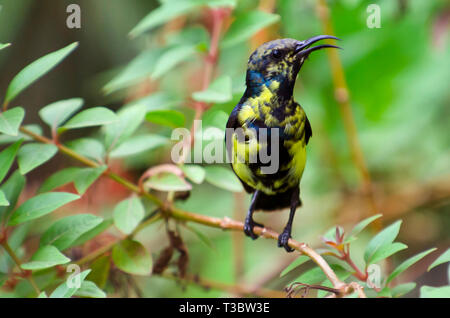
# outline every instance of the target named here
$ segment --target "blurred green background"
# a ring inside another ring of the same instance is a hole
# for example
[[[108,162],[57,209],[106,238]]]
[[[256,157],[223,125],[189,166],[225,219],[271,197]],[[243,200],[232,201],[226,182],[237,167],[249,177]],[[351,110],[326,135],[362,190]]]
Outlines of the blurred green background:
[[[385,226],[400,218],[404,220],[399,239],[410,247],[393,258],[395,264],[418,252],[434,246],[442,250],[450,244],[450,134],[450,48],[449,33],[450,7],[447,0],[386,0],[382,1],[338,0],[328,1],[335,35],[342,39],[339,55],[343,63],[359,140],[372,178],[375,198]],[[190,127],[194,112],[187,102],[191,93],[199,90],[204,51],[209,47],[208,28],[211,22],[206,9],[198,9],[150,30],[135,38],[130,38],[129,33],[146,15],[160,5],[159,1],[141,0],[69,0],[2,0],[0,15],[0,42],[11,42],[12,46],[0,54],[0,91],[5,91],[9,82],[18,71],[37,58],[75,41],[80,41],[79,48],[65,61],[19,97],[15,103],[27,109],[26,124],[39,123],[38,110],[53,101],[75,97],[84,97],[86,107],[101,105],[117,110],[135,100],[141,100],[149,110],[163,108],[178,109],[186,115],[186,127]],[[313,137],[308,147],[308,161],[301,184],[303,205],[295,219],[292,238],[322,248],[320,236],[338,223],[347,228],[371,214],[361,196],[361,181],[351,156],[339,107],[335,99],[331,72],[326,53],[320,52],[311,56],[302,69],[296,85],[295,98],[306,111],[313,129]],[[221,282],[264,286],[280,290],[301,271],[279,279],[279,272],[294,259],[272,241],[261,239],[252,241],[239,233],[233,233],[191,224],[209,239],[212,249],[185,228],[180,229],[189,251],[188,273]],[[214,104],[204,115],[204,127],[212,126],[223,129],[228,115],[243,93],[247,58],[253,49],[264,41],[285,37],[303,39],[323,33],[314,0],[289,0],[267,1],[240,0],[234,10],[228,24],[237,16],[254,10],[269,11],[278,15],[280,19],[247,40],[221,48],[215,76],[230,76],[232,80],[232,100]],[[111,278],[105,289],[110,296],[180,297],[211,297],[231,295],[221,291],[205,289],[160,276],[132,278],[132,282],[126,280],[117,269],[112,269]],[[186,210],[208,215],[243,220],[249,200],[247,194],[231,192],[207,183],[194,185],[190,197],[178,205]],[[126,196],[126,191],[102,179],[86,194],[87,198],[70,213],[78,212],[111,215],[113,205]],[[164,147],[112,162],[115,171],[135,181],[150,166],[169,161],[170,148]],[[447,285],[447,268],[440,267],[432,273],[426,273],[426,266],[419,264],[399,279],[435,286]],[[167,242],[164,223],[157,223],[139,234],[138,238],[151,251],[155,260]],[[27,194],[31,195],[42,181],[59,167],[66,167],[69,163],[59,154],[44,166],[30,173]],[[153,76],[161,55],[179,47],[196,49],[194,54],[189,54],[159,76]],[[80,4],[82,17],[82,29],[68,29],[65,25],[67,4]],[[257,214],[256,219],[280,232],[287,219],[287,211],[281,213]],[[367,28],[367,8],[373,2],[381,7],[381,28]],[[110,230],[85,246],[71,250],[72,255],[82,255],[118,233]],[[352,252],[357,262],[362,260],[363,247],[371,235],[369,230],[353,247]],[[170,137],[171,129],[146,122],[139,130],[155,132]],[[24,253],[35,248],[39,230],[38,225],[27,237]],[[64,139],[98,134],[94,129],[65,135]],[[418,295],[416,288],[410,295]]]

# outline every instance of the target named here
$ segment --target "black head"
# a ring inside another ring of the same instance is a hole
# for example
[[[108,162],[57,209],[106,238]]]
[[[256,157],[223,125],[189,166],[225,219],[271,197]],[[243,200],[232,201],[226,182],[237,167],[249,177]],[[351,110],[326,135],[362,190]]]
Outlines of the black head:
[[[312,44],[323,39],[339,39],[333,36],[324,35],[316,36],[304,41],[300,41],[288,38],[271,41],[263,44],[255,50],[249,58],[246,81],[248,89],[260,89],[262,85],[267,87],[273,91],[279,89],[284,90],[286,95],[292,92],[296,77],[302,65],[311,52],[325,48],[340,48],[336,46],[325,44],[311,47]]]

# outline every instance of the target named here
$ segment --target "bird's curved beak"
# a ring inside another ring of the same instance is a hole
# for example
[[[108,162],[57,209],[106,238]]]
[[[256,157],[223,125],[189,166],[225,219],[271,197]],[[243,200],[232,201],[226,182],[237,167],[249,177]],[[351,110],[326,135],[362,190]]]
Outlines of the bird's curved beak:
[[[330,39],[341,40],[338,38],[333,36],[327,35],[320,35],[311,38],[304,41],[299,41],[295,49],[295,54],[300,57],[304,57],[308,56],[311,52],[325,48],[337,48],[342,49],[339,47],[334,45],[324,44],[312,47],[309,47],[313,44],[321,40],[326,39]]]

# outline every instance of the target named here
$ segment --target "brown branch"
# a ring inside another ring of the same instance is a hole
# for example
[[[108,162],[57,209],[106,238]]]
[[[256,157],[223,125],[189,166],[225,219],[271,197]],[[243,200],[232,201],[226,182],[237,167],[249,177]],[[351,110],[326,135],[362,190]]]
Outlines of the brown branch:
[[[173,217],[180,220],[193,222],[213,227],[229,230],[237,230],[242,232],[244,226],[242,222],[239,222],[226,217],[222,219],[193,213],[181,210],[173,206],[169,214]],[[288,245],[292,248],[310,257],[322,270],[335,288],[340,289],[347,285],[340,281],[334,272],[322,257],[305,243],[300,243],[290,238]],[[278,240],[279,233],[267,228],[255,227],[254,230],[255,234],[268,239]]]

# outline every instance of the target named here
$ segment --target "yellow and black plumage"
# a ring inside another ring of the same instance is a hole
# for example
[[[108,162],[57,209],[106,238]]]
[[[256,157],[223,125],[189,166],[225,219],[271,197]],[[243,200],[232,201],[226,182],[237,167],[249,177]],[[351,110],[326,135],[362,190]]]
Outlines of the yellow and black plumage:
[[[322,35],[302,41],[291,39],[280,39],[265,43],[255,50],[249,59],[246,77],[246,90],[240,101],[231,113],[226,126],[229,129],[243,131],[244,138],[240,138],[238,133],[226,134],[227,150],[231,160],[232,169],[241,181],[246,191],[253,194],[251,202],[245,222],[244,233],[254,239],[258,237],[253,231],[254,225],[264,227],[253,220],[253,213],[257,210],[270,211],[290,207],[289,219],[284,230],[278,238],[278,246],[283,247],[289,252],[293,250],[288,246],[288,241],[291,236],[292,223],[296,208],[301,205],[299,184],[302,176],[306,161],[306,146],[312,134],[311,125],[303,109],[293,98],[293,90],[296,78],[305,60],[311,52],[324,48],[338,47],[326,44],[310,47],[314,43],[323,39],[338,39],[332,36]],[[269,154],[274,151],[278,151],[278,162],[276,171],[269,173],[262,172],[268,163],[256,156],[257,160],[250,160],[251,156],[264,151]],[[269,136],[275,129],[277,146],[272,144],[273,140]],[[267,138],[261,138],[260,131],[266,131]]]

